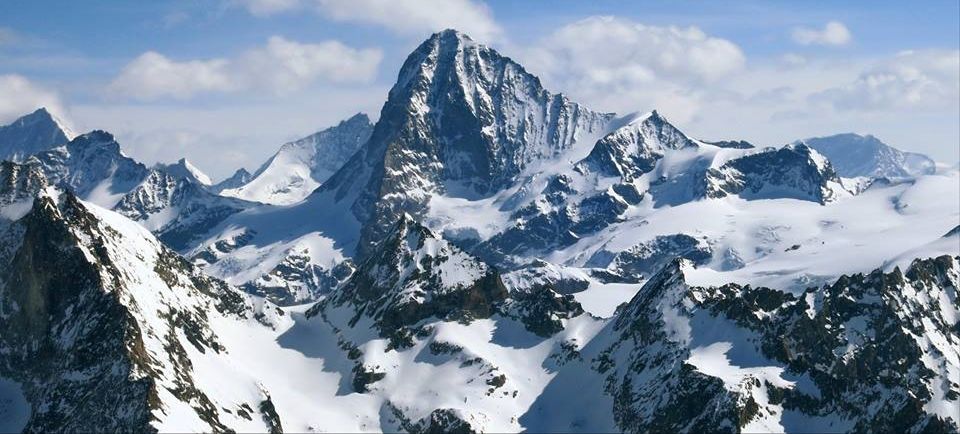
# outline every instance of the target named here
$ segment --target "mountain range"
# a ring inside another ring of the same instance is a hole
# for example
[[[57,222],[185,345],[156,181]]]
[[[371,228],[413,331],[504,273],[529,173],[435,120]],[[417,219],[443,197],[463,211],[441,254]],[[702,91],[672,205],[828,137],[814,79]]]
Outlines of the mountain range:
[[[404,62],[375,123],[364,113],[283,146],[252,175],[244,169],[217,183],[187,160],[149,167],[125,155],[115,137],[101,130],[75,136],[43,108],[0,129],[0,231],[0,431],[473,432],[751,432],[870,431],[957,432],[960,423],[960,170],[939,168],[926,156],[897,150],[870,136],[844,134],[764,148],[742,141],[708,141],[689,136],[657,110],[627,114],[595,111],[549,90],[522,65],[457,31],[446,30],[428,37]]]

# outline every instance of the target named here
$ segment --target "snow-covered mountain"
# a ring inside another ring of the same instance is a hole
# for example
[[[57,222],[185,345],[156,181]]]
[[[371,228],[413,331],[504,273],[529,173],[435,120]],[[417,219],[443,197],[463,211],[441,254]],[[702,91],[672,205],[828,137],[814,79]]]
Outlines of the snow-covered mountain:
[[[201,235],[230,215],[256,205],[249,202],[217,195],[209,177],[184,158],[173,164],[157,164],[152,170],[125,155],[112,135],[103,131],[93,131],[59,146],[51,146],[24,159],[24,163],[41,171],[50,183],[69,190],[83,199],[104,207],[114,209],[129,218],[139,222],[171,247],[178,250],[191,247]],[[52,119],[43,109],[23,119]],[[244,174],[238,172],[235,178]]]
[[[116,204],[124,195],[140,183],[149,173],[147,167],[127,156],[122,152],[119,144],[110,133],[98,130],[78,136],[66,144],[35,154],[27,159],[26,164],[37,164],[52,184],[65,187],[84,200],[109,208]]]
[[[182,158],[175,163],[171,164],[160,164],[156,165],[155,169],[160,170],[174,177],[186,179],[188,181],[205,187],[209,187],[213,184],[209,176],[184,158]]]
[[[32,113],[22,116],[8,125],[0,126],[0,160],[8,160],[16,162],[21,162],[31,155],[62,145],[76,136],[45,108],[40,108]]]
[[[437,432],[808,432],[867,431],[956,432],[960,427],[960,171],[956,169],[867,184],[848,178],[810,143],[758,149],[744,142],[710,142],[692,138],[656,110],[620,116],[593,111],[543,88],[536,77],[508,58],[450,29],[429,37],[406,60],[375,125],[357,116],[306,141],[285,145],[240,191],[264,179],[295,173],[317,185],[296,191],[302,197],[280,205],[226,197],[186,161],[150,169],[126,157],[109,134],[96,131],[18,163],[0,162],[0,415],[3,429],[36,431]],[[315,162],[328,158],[343,163],[326,182],[314,177]],[[334,135],[343,147],[320,147]]]
[[[887,145],[872,135],[864,136],[852,133],[845,133],[825,137],[809,138],[799,142],[815,149],[829,159],[840,176],[851,178],[859,177],[896,179],[903,178],[912,178],[933,173],[936,169],[935,162],[925,155],[911,152],[905,152]]]
[[[843,276],[833,284],[793,294],[766,288],[732,284],[719,287],[691,286],[684,274],[694,266],[678,259],[649,280],[588,344],[573,352],[520,422],[534,432],[580,431],[589,432],[709,431],[734,432],[836,432],[881,430],[947,432],[957,429],[960,412],[960,385],[955,380],[960,373],[960,335],[957,331],[956,293],[960,284],[960,257],[943,256],[933,259],[914,261],[907,269]]]
[[[602,130],[612,115],[591,111],[561,95],[545,91],[538,79],[512,60],[456,31],[448,30],[434,35],[418,47],[406,60],[382,110],[369,142],[319,189],[318,196],[333,196],[337,202],[346,202],[353,215],[363,226],[358,246],[359,254],[363,255],[382,239],[404,211],[418,218],[423,214],[432,195],[448,195],[469,199],[486,196],[509,186],[520,172],[537,162],[555,157],[572,148],[579,139]]]
[[[222,189],[222,194],[247,200],[280,205],[288,205],[301,201],[326,180],[350,158],[369,139],[373,126],[365,114],[359,113],[337,125],[295,141],[287,143],[256,172],[248,182],[238,186]]]
[[[288,207],[264,207],[233,215],[204,236],[205,240],[186,252],[212,274],[281,303],[305,302],[334,289],[382,241],[405,212],[469,253],[505,271],[520,270],[544,260],[559,267],[602,268],[605,281],[628,281],[651,275],[671,254],[644,251],[652,246],[668,247],[736,282],[793,287],[877,267],[912,248],[919,249],[953,227],[957,213],[953,199],[935,205],[917,190],[951,191],[955,173],[947,172],[915,185],[900,185],[863,194],[838,176],[829,161],[807,145],[794,144],[779,148],[755,148],[739,142],[707,142],[690,138],[657,111],[620,116],[597,113],[543,89],[537,79],[514,62],[454,31],[433,35],[408,57],[368,142],[337,173],[301,203]],[[767,267],[783,267],[780,252],[798,244],[811,251],[850,250],[832,240],[866,235],[852,210],[859,206],[873,209],[885,217],[873,221],[874,229],[885,228],[906,244],[883,244],[853,260],[825,264],[805,262],[784,274],[772,273]],[[927,210],[931,233],[913,237],[917,229],[902,226],[900,214],[907,201]],[[803,210],[793,225],[780,225],[777,220],[794,220],[793,212],[782,218],[784,208]],[[732,226],[751,236],[727,232]],[[705,220],[687,218],[686,213],[703,216]]]
[[[0,179],[19,179],[16,197],[32,197],[32,205],[14,214],[3,205],[2,249],[0,280],[0,371],[3,395],[11,408],[24,409],[13,422],[29,430],[318,431],[630,431],[705,429],[729,431],[868,430],[891,427],[907,430],[950,431],[958,427],[960,386],[953,380],[960,371],[957,292],[960,281],[960,256],[918,260],[906,268],[843,277],[830,285],[794,292],[738,285],[704,286],[693,283],[699,271],[690,262],[672,261],[643,286],[579,288],[573,296],[558,294],[550,278],[523,287],[405,216],[338,294],[308,309],[280,309],[205,276],[138,225],[121,216],[47,187],[38,171],[6,163]],[[597,297],[629,302],[612,312],[597,308]]]
[[[406,345],[410,341],[409,332],[405,329],[431,317],[453,320],[464,320],[489,317],[493,312],[494,304],[507,298],[507,292],[497,272],[484,263],[462,251],[404,214],[388,237],[378,247],[376,253],[365,260],[352,275],[336,292],[307,312],[308,316],[324,312],[329,307],[340,307],[346,305],[353,310],[372,319],[382,335],[391,339],[391,343],[396,346]]]
[[[215,193],[220,194],[223,190],[239,188],[249,182],[253,176],[244,168],[240,168],[229,177],[211,186],[210,185],[210,190]]]
[[[180,164],[159,166],[151,171],[144,180],[120,199],[112,209],[135,221],[139,222],[175,251],[187,249],[197,241],[198,235],[204,233],[231,215],[254,206],[253,203],[234,198],[220,196],[208,190],[208,185],[203,183],[202,173],[183,170],[190,167],[183,159]]]
[[[270,415],[261,404],[270,397],[256,381],[234,379],[235,390],[228,397],[216,395],[216,389],[202,384],[216,363],[229,364],[228,338],[216,327],[219,320],[240,327],[269,330],[276,311],[205,275],[154,239],[149,232],[131,221],[51,187],[22,187],[19,192],[26,196],[32,190],[31,204],[11,218],[10,204],[3,204],[4,221],[0,226],[2,245],[0,276],[0,372],[4,399],[12,398],[14,408],[27,406],[27,415],[17,414],[19,425],[28,431],[219,430],[226,429],[268,431]],[[10,176],[10,165],[3,166],[3,178]],[[235,392],[247,388],[247,396]],[[19,166],[21,174],[30,166]],[[249,412],[244,418],[241,409]]]

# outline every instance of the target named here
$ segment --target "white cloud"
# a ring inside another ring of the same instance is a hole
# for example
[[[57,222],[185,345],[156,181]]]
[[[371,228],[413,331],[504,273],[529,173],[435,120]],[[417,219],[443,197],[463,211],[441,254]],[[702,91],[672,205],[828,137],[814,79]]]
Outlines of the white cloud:
[[[839,110],[859,110],[928,109],[956,108],[960,97],[960,51],[927,50],[902,52],[892,58],[883,61],[861,73],[857,79],[850,83],[828,89],[813,95],[812,99],[816,101],[826,101]]]
[[[263,16],[308,8],[312,8],[320,14],[335,21],[366,23],[381,26],[401,34],[421,36],[425,33],[438,31],[448,28],[454,28],[467,34],[478,41],[489,42],[497,40],[503,31],[495,22],[491,11],[484,3],[471,0],[236,0],[236,4],[243,6],[254,16]]]
[[[249,51],[239,62],[245,79],[250,86],[262,85],[284,93],[297,90],[307,83],[317,80],[322,80],[335,83],[360,82],[370,82],[374,77],[378,66],[382,58],[382,52],[373,49],[357,50],[336,41],[327,41],[316,44],[302,44],[275,36],[270,38],[266,47]]]
[[[55,92],[45,89],[32,83],[24,77],[16,74],[0,75],[0,125],[6,124],[21,116],[32,112],[38,108],[45,107],[57,116],[62,117],[64,113],[60,99]]]
[[[822,29],[818,29],[806,27],[798,27],[792,30],[792,38],[795,42],[801,45],[819,45],[840,46],[847,45],[852,39],[851,34],[847,27],[842,23],[837,21],[829,21]]]
[[[236,85],[230,74],[228,61],[224,59],[200,60],[181,62],[174,61],[159,53],[149,51],[141,55],[124,67],[121,73],[110,85],[111,90],[116,93],[144,100],[150,100],[168,96],[180,99],[186,99],[198,93],[236,90]]]
[[[531,70],[543,75],[547,82],[598,109],[625,112],[656,107],[672,114],[674,119],[687,119],[696,113],[700,97],[698,90],[743,68],[745,59],[741,49],[731,41],[707,35],[697,27],[686,28],[649,26],[618,18],[608,17],[591,17],[562,27],[541,41],[536,48],[525,54]]]
[[[592,17],[560,28],[543,38],[531,49],[514,48],[523,65],[542,78],[547,88],[564,93],[596,110],[624,113],[657,109],[691,136],[707,139],[745,139],[761,146],[782,145],[801,138],[851,131],[865,131],[883,137],[892,144],[954,162],[958,154],[956,120],[960,101],[957,51],[916,51],[882,58],[802,56],[790,53],[747,61],[737,44],[694,28],[648,26],[617,18]],[[902,128],[905,123],[917,128]]]
[[[70,105],[70,112],[79,130],[104,129],[114,134],[127,154],[148,165],[158,162],[173,162],[185,156],[211,176],[218,179],[229,175],[240,166],[253,171],[275,152],[282,143],[303,137],[333,125],[359,111],[365,112],[375,119],[389,88],[379,84],[364,86],[342,86],[334,84],[322,84],[286,96],[282,99],[260,100],[256,103],[196,104],[141,103],[117,101],[95,101]]]
[[[317,0],[317,5],[322,13],[332,19],[342,21],[364,22],[380,25],[401,33],[410,34],[417,34],[442,30],[446,28],[454,28],[463,32],[480,41],[492,41],[499,37],[501,30],[494,20],[491,11],[485,4],[468,0]]]
[[[266,16],[299,8],[301,4],[301,0],[235,0],[232,2],[245,8],[252,14],[256,16]]]
[[[165,98],[186,99],[202,93],[224,93],[255,89],[284,94],[298,90],[316,81],[323,81],[335,83],[368,82],[373,79],[382,56],[379,49],[354,49],[336,41],[327,41],[315,44],[304,44],[273,35],[264,47],[251,49],[234,59],[219,58],[203,60],[176,61],[156,52],[146,52],[127,65],[109,86],[112,93],[142,100],[153,100]]]

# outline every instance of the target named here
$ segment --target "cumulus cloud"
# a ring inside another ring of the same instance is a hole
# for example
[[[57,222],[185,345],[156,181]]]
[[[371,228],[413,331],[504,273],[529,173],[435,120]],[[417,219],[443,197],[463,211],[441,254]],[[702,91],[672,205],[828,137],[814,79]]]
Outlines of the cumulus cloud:
[[[62,117],[64,113],[60,99],[56,93],[34,84],[24,77],[16,74],[0,75],[0,125],[6,124],[23,115],[32,112],[40,107],[45,107],[54,114]]]
[[[540,42],[536,48],[526,54],[526,61],[535,72],[543,75],[548,82],[603,110],[629,111],[658,107],[672,113],[675,119],[682,119],[695,114],[701,96],[697,91],[707,85],[744,68],[745,59],[741,49],[730,41],[708,35],[696,27],[667,27],[651,26],[613,17],[591,17],[560,28]]]
[[[420,35],[449,28],[455,28],[480,41],[494,41],[500,37],[502,30],[496,23],[490,10],[484,3],[471,0],[238,0],[239,4],[246,8],[252,15],[263,16],[278,13],[309,8],[330,19],[337,21],[373,24],[384,27],[401,34]]]
[[[236,86],[231,78],[228,68],[229,62],[224,59],[202,60],[176,62],[159,53],[149,51],[141,55],[124,67],[121,73],[110,85],[113,92],[139,99],[148,100],[169,96],[180,99],[186,99],[198,93],[235,90]]]
[[[851,34],[847,27],[842,23],[837,21],[830,21],[821,29],[805,27],[798,27],[792,30],[792,38],[795,42],[801,45],[816,45],[839,46],[847,45],[852,39]]]
[[[298,90],[316,81],[324,81],[333,83],[368,82],[373,79],[382,56],[379,49],[355,49],[336,41],[327,41],[315,44],[301,43],[273,35],[264,47],[254,48],[233,59],[220,58],[201,60],[177,61],[152,51],[144,53],[125,66],[109,87],[113,94],[144,100],[154,100],[163,98],[186,99],[205,93],[224,93],[255,89],[283,94]]]
[[[883,61],[863,72],[851,83],[827,89],[812,96],[812,100],[828,102],[840,110],[861,110],[926,109],[955,108],[960,97],[960,51],[934,50],[902,52],[892,58]]]

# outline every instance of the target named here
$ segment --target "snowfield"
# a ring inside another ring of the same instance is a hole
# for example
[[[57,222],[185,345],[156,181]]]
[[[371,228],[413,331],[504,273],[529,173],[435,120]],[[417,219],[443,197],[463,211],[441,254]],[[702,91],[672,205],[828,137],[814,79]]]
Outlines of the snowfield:
[[[656,111],[618,116],[591,110],[542,88],[540,81],[514,61],[452,29],[423,42],[406,61],[375,125],[363,114],[284,146],[252,176],[243,170],[217,185],[187,160],[149,168],[125,156],[111,134],[97,131],[74,137],[42,109],[0,130],[0,151],[12,160],[0,163],[0,431],[323,432],[956,432],[960,427],[960,171],[887,146],[870,136],[843,135],[763,148],[740,142],[710,142],[689,137]]]

